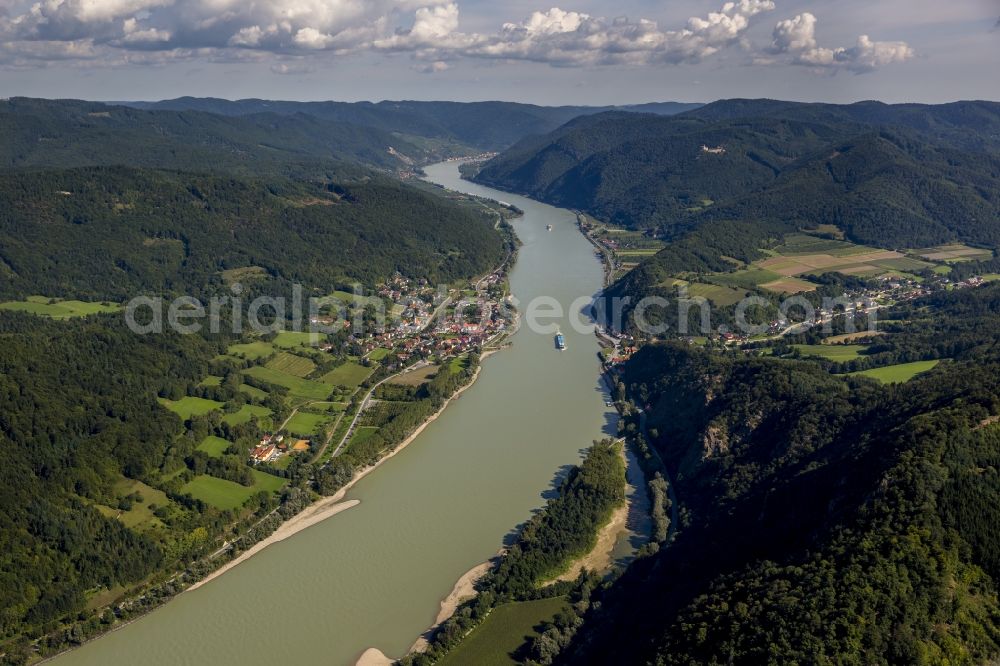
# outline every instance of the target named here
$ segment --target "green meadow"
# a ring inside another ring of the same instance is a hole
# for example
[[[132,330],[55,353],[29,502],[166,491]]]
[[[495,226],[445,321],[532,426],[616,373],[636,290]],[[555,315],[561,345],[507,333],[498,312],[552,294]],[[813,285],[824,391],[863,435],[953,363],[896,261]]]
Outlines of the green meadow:
[[[255,494],[263,491],[276,492],[284,486],[285,480],[256,470],[252,470],[255,480],[254,485],[249,487],[207,475],[200,475],[181,488],[181,492],[190,494],[195,498],[222,510],[233,510],[242,506]]]
[[[333,390],[334,385],[326,382],[325,378],[320,381],[308,380],[276,370],[261,366],[248,368],[244,373],[265,382],[287,388],[292,396],[310,400],[322,400],[328,397]]]
[[[792,346],[796,349],[804,356],[822,357],[834,362],[843,362],[857,359],[862,353],[868,349],[868,345],[850,345],[846,344],[828,345],[819,344],[817,345],[810,345],[801,344]]]
[[[161,398],[159,402],[167,408],[175,413],[184,420],[187,420],[194,416],[200,416],[223,407],[223,403],[207,399],[196,397],[188,396],[176,401],[173,401]]]
[[[471,664],[478,666],[512,666],[522,663],[514,657],[514,653],[528,640],[538,635],[535,628],[545,621],[551,620],[567,604],[564,596],[503,604],[494,609],[481,624],[471,631],[459,645],[437,662],[438,666],[460,666]]]
[[[346,362],[323,376],[320,381],[326,384],[337,386],[356,387],[366,379],[374,372],[374,368],[367,368],[356,363],[350,362]]]
[[[58,319],[65,319],[96,314],[118,312],[123,309],[121,305],[109,303],[97,303],[69,300],[62,301],[42,296],[32,296],[22,301],[15,301],[0,303],[0,310],[18,311]]]
[[[244,358],[248,360],[258,360],[269,357],[276,351],[274,345],[268,342],[258,341],[253,343],[236,344],[232,345],[228,348],[227,353],[232,356]]]
[[[231,444],[228,440],[214,436],[208,436],[199,444],[196,450],[201,451],[213,457],[221,457]]]
[[[893,365],[851,373],[853,375],[860,375],[872,378],[884,383],[904,383],[909,381],[915,377],[932,369],[938,365],[939,360],[933,360],[929,361],[923,361]]]
[[[241,425],[247,423],[255,416],[260,420],[266,419],[272,415],[271,410],[265,407],[256,405],[243,405],[238,411],[231,413],[225,414],[221,420],[230,425]]]
[[[319,414],[308,412],[298,411],[289,421],[285,427],[290,432],[297,435],[311,435],[320,433],[323,427],[331,422],[332,418],[326,414]]]

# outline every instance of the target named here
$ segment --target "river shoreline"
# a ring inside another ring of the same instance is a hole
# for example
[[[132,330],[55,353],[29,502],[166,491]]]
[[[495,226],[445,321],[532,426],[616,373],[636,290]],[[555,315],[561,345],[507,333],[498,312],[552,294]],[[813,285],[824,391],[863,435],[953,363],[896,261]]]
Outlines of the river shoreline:
[[[262,551],[269,546],[282,541],[343,511],[360,504],[359,500],[342,501],[348,492],[360,481],[415,441],[419,435],[445,411],[452,401],[458,399],[465,391],[473,386],[479,377],[482,368],[480,364],[476,369],[470,381],[453,393],[434,414],[429,417],[401,443],[390,452],[371,465],[357,472],[351,480],[333,495],[319,500],[294,516],[285,521],[269,536],[260,541],[236,558],[226,563],[186,589],[181,593],[193,591],[219,577]],[[489,351],[482,354],[482,360],[496,352]]]
[[[354,664],[364,652],[364,664],[386,664],[392,660],[364,647],[377,645],[397,658],[403,655],[423,629],[468,595],[461,589],[471,581],[458,574],[495,552],[497,540],[537,507],[539,492],[550,484],[552,472],[579,456],[579,443],[610,432],[607,417],[597,414],[606,403],[593,389],[593,338],[568,332],[569,352],[553,353],[551,337],[521,337],[518,344],[493,342],[511,348],[510,361],[491,368],[481,390],[466,397],[461,409],[436,414],[442,429],[433,429],[433,443],[398,465],[386,465],[382,474],[352,478],[349,495],[362,501],[339,521],[324,520],[347,497],[320,498],[298,522],[279,526],[285,566],[263,569],[264,557],[239,568],[249,557],[201,581],[202,591],[166,605],[163,620],[137,624],[127,639],[112,639],[99,649],[80,650],[67,664],[83,666],[139,660],[154,665],[239,659],[250,665],[291,659],[299,663]],[[530,219],[514,233],[526,235],[525,252],[510,273],[509,290],[526,300],[543,294],[565,302],[600,289],[602,276],[591,245],[569,223],[568,212],[514,199]],[[283,618],[283,641],[245,630],[260,620],[264,594],[269,614]],[[429,171],[432,181],[462,190],[453,165]],[[301,548],[289,535],[320,524]],[[552,421],[566,424],[555,438],[538,435]],[[206,585],[224,572],[236,578],[229,585]],[[473,196],[504,198],[500,192],[475,192]],[[408,446],[432,419],[395,451]],[[472,380],[450,399],[455,399],[473,385]],[[548,221],[557,228],[545,234]],[[422,522],[431,514],[439,520]],[[580,408],[593,403],[595,411]]]

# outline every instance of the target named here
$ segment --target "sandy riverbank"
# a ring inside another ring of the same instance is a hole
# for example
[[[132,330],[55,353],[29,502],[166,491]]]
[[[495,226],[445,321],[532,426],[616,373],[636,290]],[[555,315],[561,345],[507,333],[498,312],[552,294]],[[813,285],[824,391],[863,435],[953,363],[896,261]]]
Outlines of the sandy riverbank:
[[[358,482],[412,443],[426,428],[440,416],[453,400],[459,398],[462,393],[473,386],[477,380],[482,368],[480,364],[468,383],[457,391],[443,403],[440,409],[432,415],[408,437],[392,451],[373,464],[357,472],[350,482],[332,496],[319,500],[285,522],[271,535],[256,544],[233,560],[220,567],[190,587],[185,591],[192,591],[217,578],[260,552],[267,547],[290,537],[343,511],[359,504],[358,500],[342,501],[345,496]],[[485,359],[491,353],[484,353],[481,358]]]
[[[356,666],[389,666],[396,662],[376,648],[369,648],[364,652],[356,662]]]
[[[488,573],[494,564],[492,560],[476,566],[461,576],[454,586],[452,590],[440,603],[440,608],[433,625],[413,643],[407,654],[427,650],[429,636],[434,630],[453,615],[461,604],[476,595],[475,584]],[[363,666],[360,661],[358,666]]]
[[[546,585],[561,581],[574,581],[584,569],[595,572],[603,572],[611,568],[615,561],[615,550],[621,536],[630,529],[630,514],[640,514],[648,510],[644,484],[645,480],[637,461],[623,443],[621,455],[626,466],[627,476],[625,492],[626,501],[614,510],[609,521],[599,530],[595,546],[591,551],[571,563],[566,572],[554,578],[544,581],[541,585]],[[633,516],[635,522],[639,516]],[[631,527],[641,527],[637,524]]]
[[[255,555],[268,546],[281,541],[336,514],[360,504],[360,500],[339,501],[344,495],[339,491],[337,494],[319,501],[313,504],[280,525],[276,531],[237,557],[189,587],[187,591],[192,591],[218,577]]]
[[[620,536],[627,528],[627,520],[629,512],[629,505],[626,501],[614,511],[609,522],[599,531],[595,547],[585,555],[572,563],[567,571],[555,578],[546,581],[541,585],[547,585],[559,581],[574,581],[584,569],[595,572],[602,572],[610,568],[613,562],[613,552]]]

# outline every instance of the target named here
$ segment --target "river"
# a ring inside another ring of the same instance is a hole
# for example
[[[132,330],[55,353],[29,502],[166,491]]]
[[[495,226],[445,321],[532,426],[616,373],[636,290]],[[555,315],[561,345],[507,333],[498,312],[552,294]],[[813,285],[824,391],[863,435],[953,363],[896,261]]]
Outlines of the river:
[[[494,555],[512,531],[538,508],[565,467],[576,463],[591,441],[613,432],[616,414],[604,404],[606,398],[598,377],[598,345],[594,336],[575,331],[564,321],[567,351],[556,351],[552,334],[535,333],[522,325],[511,347],[485,360],[479,380],[404,450],[355,486],[346,497],[361,504],[272,546],[205,586],[181,595],[153,613],[54,660],[61,666],[240,664],[246,666],[284,664],[352,664],[366,648],[375,647],[398,658],[434,620],[441,600],[465,572]],[[512,224],[523,245],[510,276],[512,291],[522,303],[539,296],[553,297],[567,309],[576,298],[595,294],[602,287],[602,267],[571,212],[460,180],[456,162],[427,167],[428,180],[452,189],[510,202],[526,213]]]

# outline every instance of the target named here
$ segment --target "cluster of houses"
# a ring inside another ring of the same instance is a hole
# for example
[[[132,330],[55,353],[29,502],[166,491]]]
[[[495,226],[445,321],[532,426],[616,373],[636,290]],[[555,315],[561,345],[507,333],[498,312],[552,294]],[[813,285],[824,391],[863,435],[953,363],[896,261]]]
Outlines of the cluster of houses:
[[[426,281],[415,282],[398,275],[377,290],[379,296],[396,304],[394,321],[382,331],[359,338],[350,338],[366,354],[378,348],[395,349],[399,359],[405,362],[414,356],[451,355],[464,353],[484,345],[507,332],[511,322],[503,316],[497,303],[489,297],[490,289],[502,285],[506,274],[501,270],[491,274],[475,285],[477,296],[464,298],[449,307],[447,312],[435,325],[434,312],[443,302],[441,294],[430,288]],[[475,317],[464,316],[470,308],[484,315]]]
[[[261,439],[258,445],[250,451],[250,462],[255,465],[263,463],[271,463],[286,455],[307,452],[310,448],[310,440],[300,439],[287,441],[283,435],[274,435],[268,434]]]

